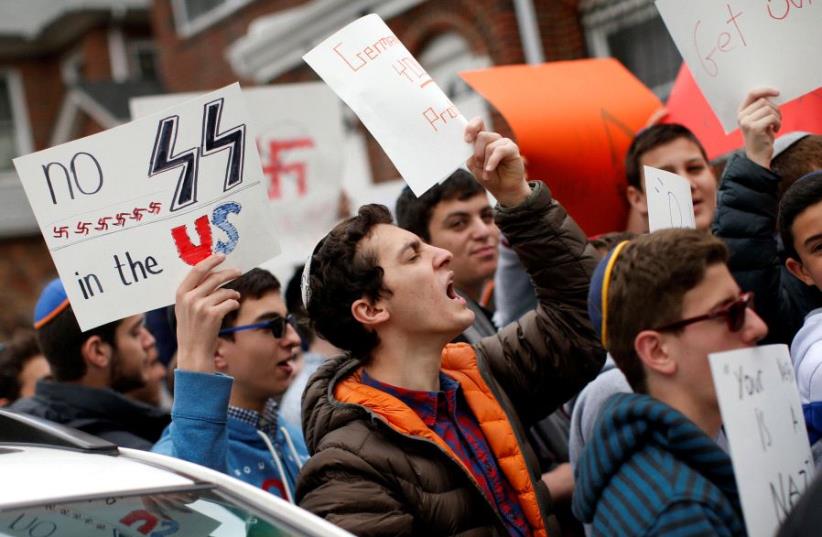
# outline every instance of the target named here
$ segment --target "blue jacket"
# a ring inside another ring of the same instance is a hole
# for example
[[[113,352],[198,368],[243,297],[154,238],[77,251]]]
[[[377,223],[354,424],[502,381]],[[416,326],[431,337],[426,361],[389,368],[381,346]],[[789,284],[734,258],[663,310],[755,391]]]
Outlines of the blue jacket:
[[[616,394],[606,402],[593,436],[583,451],[575,472],[576,484],[573,500],[573,512],[577,518],[592,525],[592,535],[627,536],[633,537],[657,535],[718,535],[725,536],[746,535],[734,476],[730,459],[726,453],[691,421],[673,408],[647,395],[633,394]]]
[[[177,370],[175,374],[175,394],[172,410],[172,421],[152,450],[156,452],[199,464],[227,474],[288,500],[293,499],[297,475],[302,465],[308,457],[302,434],[278,423],[278,432],[274,438],[270,438],[248,423],[228,417],[227,412],[233,379],[226,375],[208,374]]]

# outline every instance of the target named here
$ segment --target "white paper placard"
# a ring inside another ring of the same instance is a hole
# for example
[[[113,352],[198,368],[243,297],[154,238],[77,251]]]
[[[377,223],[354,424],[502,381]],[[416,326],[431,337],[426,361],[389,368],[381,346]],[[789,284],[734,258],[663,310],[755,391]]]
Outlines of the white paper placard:
[[[813,478],[814,465],[788,348],[784,345],[769,345],[709,355],[709,359],[724,426],[729,442],[733,466],[749,537],[771,537]]]
[[[464,131],[467,121],[377,14],[371,14],[354,21],[312,49],[302,57],[357,115],[380,144],[414,193],[419,196],[457,169],[472,153],[471,146],[464,141]]]
[[[227,265],[247,270],[279,253],[276,236],[268,209],[259,156],[247,128],[248,116],[238,83],[164,111],[95,135],[15,159],[14,163],[82,330],[173,303],[176,287],[194,263],[215,252],[229,255]]]
[[[781,92],[775,103],[783,103],[815,90],[822,85],[822,71],[819,67],[818,55],[822,47],[822,3],[809,0],[656,0],[656,5],[682,56],[690,68],[695,80],[716,114],[726,133],[733,131],[737,126],[737,109],[748,91],[760,87],[773,87]]]
[[[304,263],[314,246],[337,222],[338,204],[342,188],[344,135],[341,103],[327,85],[321,82],[275,85],[253,88],[244,88],[242,92],[248,109],[253,112],[249,118],[249,132],[254,134],[259,149],[269,206],[277,229],[281,253],[276,260],[277,265],[295,265]],[[132,117],[137,118],[154,113],[198,94],[171,94],[131,99],[130,105]],[[283,276],[291,276],[290,267]]]
[[[686,228],[695,229],[695,218],[690,183],[679,175],[663,170],[647,166],[643,167],[650,233],[659,229],[674,228]]]

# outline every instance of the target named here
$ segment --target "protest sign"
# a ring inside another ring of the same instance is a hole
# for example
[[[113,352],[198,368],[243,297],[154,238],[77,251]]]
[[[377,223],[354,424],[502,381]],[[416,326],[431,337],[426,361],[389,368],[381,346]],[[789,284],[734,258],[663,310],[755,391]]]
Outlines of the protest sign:
[[[737,108],[749,90],[761,87],[773,87],[781,92],[775,103],[787,102],[822,86],[822,69],[808,67],[815,62],[822,45],[822,32],[818,32],[822,18],[822,3],[805,0],[732,0],[719,2],[715,0],[656,0],[656,5],[673,39],[726,133],[733,131],[737,126]]]
[[[695,229],[695,218],[690,183],[679,175],[663,170],[647,166],[643,166],[650,233],[659,229],[674,228],[686,228]]]
[[[239,85],[235,84],[151,116],[107,131],[15,159],[14,163],[81,328],[86,330],[110,321],[173,303],[176,287],[193,265],[213,253],[228,254],[228,265],[247,270],[278,253],[276,236],[265,200],[266,193],[258,154],[247,128],[248,118]]]
[[[814,472],[814,465],[789,352],[786,345],[770,345],[713,354],[709,355],[709,360],[732,460],[747,530],[750,537],[772,536],[810,483]]]
[[[464,130],[467,122],[450,100],[419,64],[378,15],[371,14],[354,21],[322,42],[302,57],[356,114],[382,147],[410,188],[419,196],[457,169],[472,153],[472,147],[464,141]]]
[[[248,110],[254,111],[249,118],[249,132],[255,136],[262,163],[262,169],[268,202],[278,235],[281,252],[275,263],[285,268],[276,275],[290,277],[293,265],[304,263],[314,244],[337,223],[338,204],[342,189],[342,174],[344,141],[341,102],[323,82],[297,83],[243,89],[242,93]],[[132,99],[130,105],[132,117],[141,117],[193,97],[193,94],[173,94]]]
[[[725,133],[716,116],[697,85],[687,65],[684,62],[675,81],[666,104],[667,114],[662,123],[679,123],[689,128],[700,141],[705,149],[709,159],[713,159],[744,146],[742,134],[738,129],[730,133]],[[804,131],[814,133],[822,133],[822,87],[780,106],[782,118],[782,126],[777,136],[794,131]]]
[[[521,152],[525,158],[529,177],[547,182],[553,193],[588,235],[624,230],[628,211],[624,162],[627,150],[636,132],[641,129],[654,111],[661,107],[660,100],[616,60],[609,58],[551,62],[539,65],[511,65],[459,73],[464,80],[491,103],[504,116],[514,133]]]

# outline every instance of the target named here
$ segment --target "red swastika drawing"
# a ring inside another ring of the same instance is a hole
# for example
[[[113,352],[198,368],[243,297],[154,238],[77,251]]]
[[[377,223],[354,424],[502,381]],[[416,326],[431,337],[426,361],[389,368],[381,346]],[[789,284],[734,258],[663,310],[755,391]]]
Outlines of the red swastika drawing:
[[[143,208],[134,208],[134,209],[131,216],[132,219],[137,221],[141,221],[143,217],[143,212],[147,211],[147,209]]]
[[[98,223],[97,226],[93,229],[98,230],[107,230],[108,228],[108,223],[107,221],[113,218],[109,216],[105,216],[98,219]]]
[[[53,226],[53,237],[56,238],[68,238],[69,236],[68,230],[68,226],[60,226],[59,228],[55,226],[54,228]]]
[[[152,214],[159,214],[161,207],[161,203],[156,201],[154,201],[149,204],[148,212]]]
[[[116,220],[113,224],[113,225],[118,226],[122,226],[126,223],[126,218],[131,213],[125,212],[121,212],[116,214]]]
[[[268,162],[264,163],[263,172],[269,179],[268,198],[273,199],[278,199],[282,196],[281,187],[281,174],[294,174],[296,178],[298,195],[302,197],[307,193],[307,165],[303,161],[284,164],[280,159],[280,152],[289,150],[315,147],[312,138],[298,138],[287,140],[270,140],[268,147]]]
[[[88,235],[89,231],[89,227],[92,223],[90,222],[79,221],[74,232],[75,234]]]

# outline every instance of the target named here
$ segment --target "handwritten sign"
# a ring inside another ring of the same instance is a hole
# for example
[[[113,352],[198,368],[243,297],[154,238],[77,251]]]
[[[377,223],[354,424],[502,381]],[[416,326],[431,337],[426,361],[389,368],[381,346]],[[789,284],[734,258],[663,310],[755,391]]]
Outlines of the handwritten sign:
[[[780,104],[822,87],[822,69],[815,68],[818,51],[822,49],[822,34],[818,31],[822,18],[822,3],[808,0],[690,0],[656,0],[656,5],[682,56],[690,67],[695,79],[720,121],[726,133],[734,130],[737,125],[737,108],[749,90],[764,86],[778,88],[782,94],[774,101]]]
[[[334,93],[322,82],[284,84],[253,88],[244,88],[242,92],[247,108],[255,112],[249,118],[249,132],[254,134],[261,158],[264,183],[270,209],[282,252],[276,259],[277,264],[287,266],[284,276],[290,276],[293,265],[303,263],[318,240],[333,227],[337,220],[337,207],[342,188],[342,177],[344,138],[341,103]],[[196,94],[172,94],[132,99],[130,103],[132,117],[141,117],[197,96]]]
[[[642,128],[650,115],[662,105],[658,98],[622,65],[611,57],[569,61],[554,61],[538,65],[509,65],[459,73],[465,81],[499,110],[513,130],[522,155],[526,158],[529,177],[543,181],[550,186],[553,193],[588,235],[592,235],[625,229],[628,207],[625,191],[627,185],[624,167],[625,154],[636,132]]]
[[[312,49],[303,58],[357,115],[380,144],[414,193],[419,196],[457,169],[471,154],[471,147],[464,140],[464,130],[467,122],[454,105],[391,31],[379,16],[371,14],[354,21]]]
[[[788,348],[784,345],[771,345],[709,355],[710,365],[725,429],[729,441],[732,460],[748,534],[752,537],[773,535],[812,480],[814,465]]]
[[[193,265],[215,252],[229,255],[230,265],[247,270],[278,253],[276,237],[266,203],[265,183],[254,141],[247,128],[248,118],[239,85],[235,84],[143,119],[85,138],[15,159],[14,163],[81,328],[86,330],[113,320],[173,303],[176,287]]]
[[[686,228],[695,229],[695,218],[690,183],[679,175],[649,166],[643,166],[650,232],[660,229],[673,228]]]

